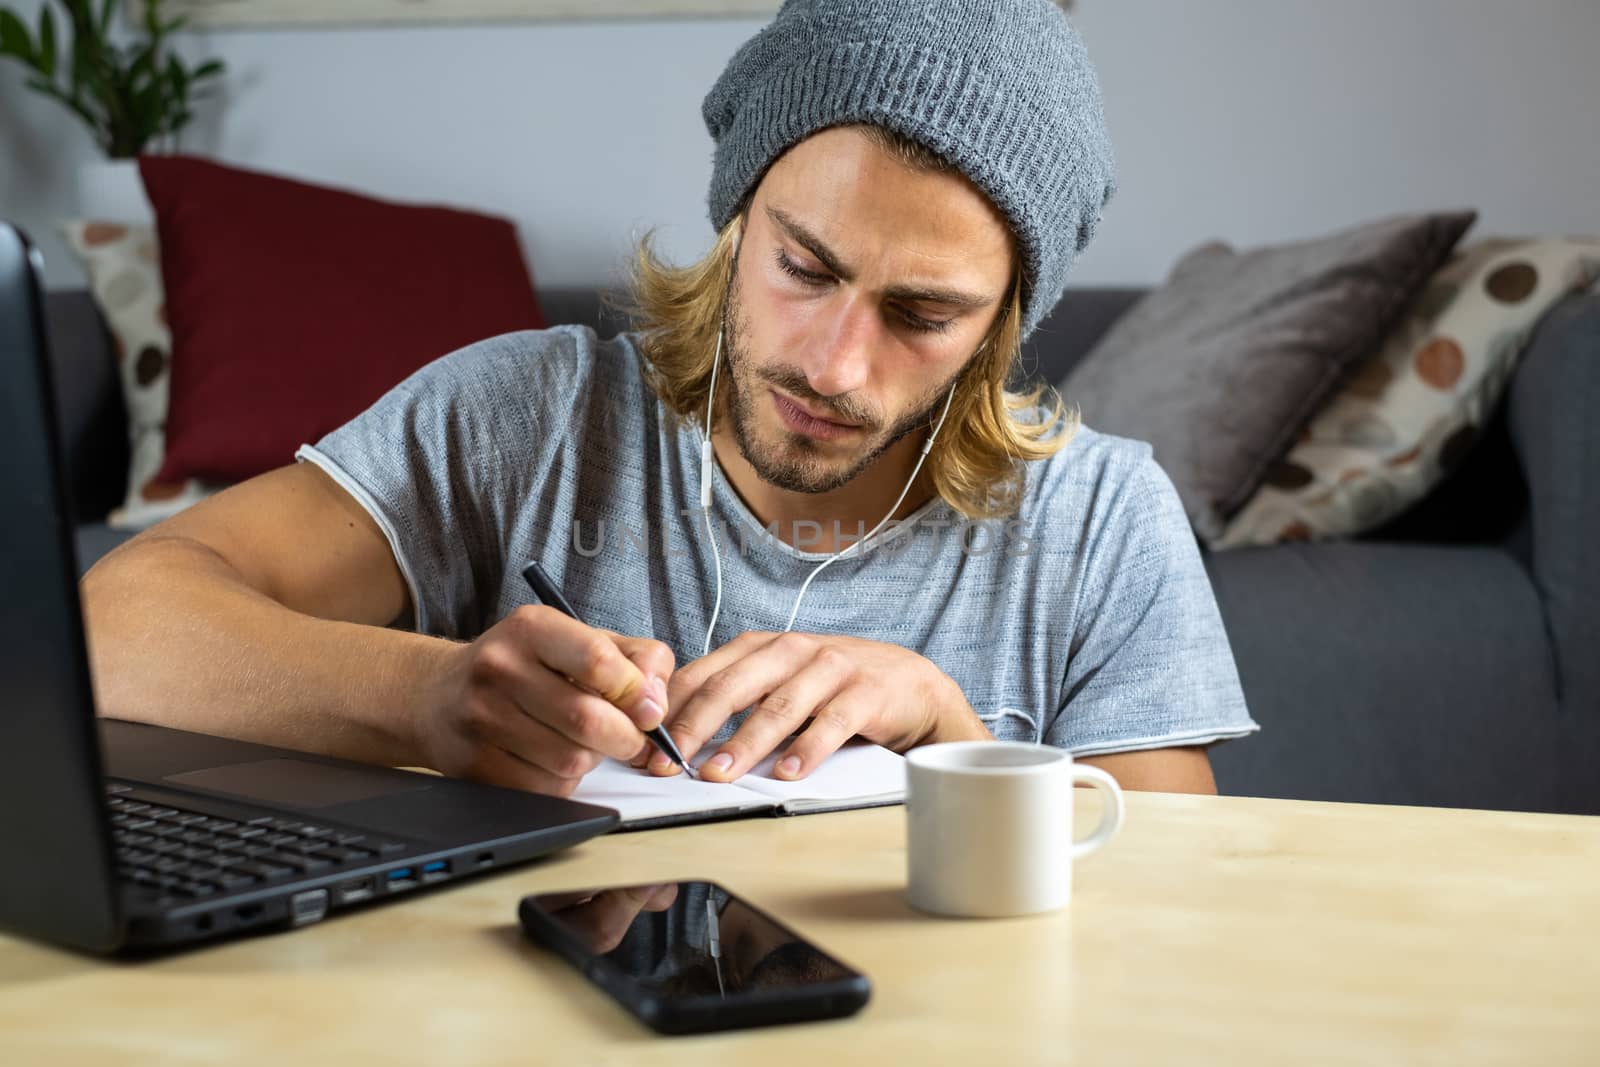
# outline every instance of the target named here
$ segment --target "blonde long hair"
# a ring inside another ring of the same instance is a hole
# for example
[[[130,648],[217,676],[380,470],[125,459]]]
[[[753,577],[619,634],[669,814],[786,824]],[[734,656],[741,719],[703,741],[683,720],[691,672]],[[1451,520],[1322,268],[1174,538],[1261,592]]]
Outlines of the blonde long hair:
[[[1006,387],[1020,361],[1021,278],[1018,270],[983,345],[961,373],[946,423],[926,461],[936,491],[951,507],[970,519],[993,518],[1013,514],[1022,501],[1025,463],[1050,457],[1069,442],[1080,426],[1078,413],[1067,409],[1055,388],[1040,383],[1022,393]],[[632,317],[644,358],[643,374],[671,413],[682,422],[704,418],[714,355],[744,216],[742,209],[720,232],[712,249],[699,261],[680,268],[666,264],[655,255],[652,230],[639,241],[631,266],[627,296],[619,306]],[[952,166],[919,143],[876,126],[860,126],[861,130],[911,169],[949,171]],[[1036,421],[1019,417],[1034,411],[1047,395],[1047,418]]]

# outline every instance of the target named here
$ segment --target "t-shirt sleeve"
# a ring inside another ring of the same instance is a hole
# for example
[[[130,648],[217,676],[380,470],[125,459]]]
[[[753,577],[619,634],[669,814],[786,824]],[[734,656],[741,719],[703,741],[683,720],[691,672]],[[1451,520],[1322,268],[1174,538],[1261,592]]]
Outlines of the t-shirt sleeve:
[[[294,458],[317,465],[366,509],[387,538],[414,604],[411,625],[418,632],[465,640],[481,634],[497,598],[504,571],[506,514],[511,504],[540,474],[537,464],[549,461],[549,452],[528,452],[529,443],[558,441],[564,429],[562,405],[548,399],[558,394],[569,412],[574,389],[569,345],[553,330],[503,335],[473,344],[426,365],[379,399],[372,407],[311,445],[302,445]],[[553,373],[568,377],[559,390],[542,389],[535,376],[548,380]]]
[[[1086,551],[1075,628],[1064,681],[1064,700],[1045,734],[1047,742],[1084,755],[1201,744],[1238,737],[1260,729],[1249,715],[1230,646],[1210,582],[1177,493],[1165,471],[1147,454],[1112,495]]]

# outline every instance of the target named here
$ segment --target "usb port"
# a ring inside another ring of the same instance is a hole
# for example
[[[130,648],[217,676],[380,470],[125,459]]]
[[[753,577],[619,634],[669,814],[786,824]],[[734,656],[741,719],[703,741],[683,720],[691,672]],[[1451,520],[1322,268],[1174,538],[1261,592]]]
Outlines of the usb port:
[[[363,878],[346,882],[338,886],[335,891],[334,898],[337,904],[348,905],[370,900],[374,895],[371,879]]]
[[[415,876],[415,869],[411,867],[406,867],[393,870],[387,873],[385,883],[387,891],[391,893],[413,888],[419,884]]]
[[[448,878],[450,874],[450,863],[446,860],[428,862],[422,868],[421,879],[423,883],[435,882]]]

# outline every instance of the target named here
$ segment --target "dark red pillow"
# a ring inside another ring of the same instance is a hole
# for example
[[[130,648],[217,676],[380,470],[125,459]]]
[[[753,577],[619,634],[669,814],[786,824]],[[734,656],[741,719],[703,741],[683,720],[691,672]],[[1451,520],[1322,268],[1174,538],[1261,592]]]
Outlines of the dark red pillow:
[[[417,368],[465,344],[501,333],[545,326],[512,223],[503,219],[444,207],[403,205],[184,156],[143,156],[138,165],[157,219],[167,319],[174,339],[165,461],[156,479],[176,483],[193,476],[213,483],[240,480],[291,462],[296,448],[346,423]]]

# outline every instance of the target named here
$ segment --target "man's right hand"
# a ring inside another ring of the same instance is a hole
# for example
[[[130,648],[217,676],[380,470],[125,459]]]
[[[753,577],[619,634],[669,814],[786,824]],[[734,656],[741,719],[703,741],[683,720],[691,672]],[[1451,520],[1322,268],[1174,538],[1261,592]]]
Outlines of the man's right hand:
[[[559,796],[570,796],[584,776],[607,755],[626,762],[641,752],[641,732],[658,726],[667,712],[666,681],[674,669],[674,655],[665,643],[592,628],[552,608],[540,605],[520,607],[472,642],[453,649],[435,696],[418,703],[413,729],[418,749],[430,767],[450,776]]]

